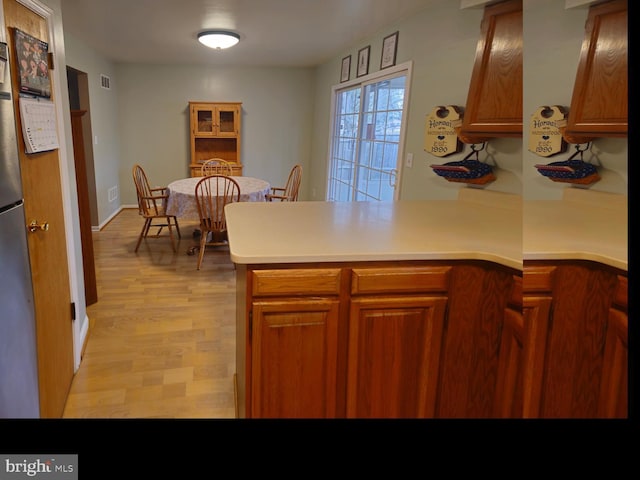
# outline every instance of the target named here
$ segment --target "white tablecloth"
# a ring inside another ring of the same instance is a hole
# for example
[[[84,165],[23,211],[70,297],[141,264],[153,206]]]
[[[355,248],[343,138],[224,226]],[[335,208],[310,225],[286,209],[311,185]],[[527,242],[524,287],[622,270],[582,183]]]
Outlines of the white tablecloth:
[[[172,182],[167,186],[169,193],[166,210],[167,214],[182,218],[193,220],[198,220],[199,218],[195,196],[195,186],[202,177],[190,177]],[[258,202],[265,201],[265,195],[269,193],[271,188],[269,183],[263,180],[257,178],[242,176],[234,176],[232,177],[239,184],[240,190],[240,202]]]

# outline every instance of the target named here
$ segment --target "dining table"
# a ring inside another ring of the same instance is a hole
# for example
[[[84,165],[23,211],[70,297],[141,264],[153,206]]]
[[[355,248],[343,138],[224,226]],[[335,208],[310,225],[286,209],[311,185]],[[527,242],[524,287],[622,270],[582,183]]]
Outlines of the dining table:
[[[167,185],[168,195],[166,207],[166,214],[178,217],[182,219],[199,221],[199,216],[195,193],[196,184],[204,177],[188,177],[171,182]],[[266,201],[266,196],[271,190],[271,186],[269,182],[258,178],[245,176],[231,176],[239,185],[240,193],[239,202],[262,202]],[[191,246],[187,251],[187,255],[193,255],[199,249],[199,245]],[[200,233],[199,229],[194,230],[194,237],[198,237]]]
[[[199,220],[198,210],[195,195],[195,185],[204,177],[188,177],[171,182],[167,185],[168,195],[166,210],[166,214],[188,220]],[[266,195],[270,192],[271,188],[270,182],[257,178],[245,176],[230,176],[239,184],[240,194],[239,202],[262,202],[266,200]]]

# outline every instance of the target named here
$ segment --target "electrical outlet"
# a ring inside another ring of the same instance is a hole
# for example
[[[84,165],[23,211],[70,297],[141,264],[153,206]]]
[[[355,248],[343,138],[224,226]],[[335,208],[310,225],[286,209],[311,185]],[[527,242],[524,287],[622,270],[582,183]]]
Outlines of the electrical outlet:
[[[405,166],[408,168],[412,168],[413,162],[413,153],[407,153],[406,157]]]

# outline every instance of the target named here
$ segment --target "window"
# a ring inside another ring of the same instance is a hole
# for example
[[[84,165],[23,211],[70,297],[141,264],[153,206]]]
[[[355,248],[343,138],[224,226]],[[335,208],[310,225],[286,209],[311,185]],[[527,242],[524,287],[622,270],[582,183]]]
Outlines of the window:
[[[392,201],[398,198],[398,182],[405,118],[408,69],[404,67],[390,74],[364,77],[370,80],[340,88],[335,91],[332,134],[330,140],[330,157],[326,201]]]

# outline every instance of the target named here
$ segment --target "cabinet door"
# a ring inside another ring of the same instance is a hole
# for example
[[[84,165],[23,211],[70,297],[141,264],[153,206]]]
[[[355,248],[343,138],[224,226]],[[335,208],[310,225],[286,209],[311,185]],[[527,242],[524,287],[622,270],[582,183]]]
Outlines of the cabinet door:
[[[192,134],[198,136],[213,136],[216,131],[215,127],[216,121],[215,107],[207,104],[192,104],[190,113],[191,121]]]
[[[215,108],[215,135],[219,137],[233,137],[237,136],[239,131],[240,111],[239,107],[234,105],[232,106],[222,105]]]
[[[350,308],[348,354],[347,393],[347,416],[353,418],[421,418],[432,417],[434,412],[442,335],[447,298],[430,296],[396,296],[392,297],[364,297],[352,299]]]
[[[567,127],[563,134],[569,143],[582,143],[598,137],[626,137],[628,129],[628,63],[627,0],[614,0],[590,7],[572,98]]]
[[[200,104],[191,104],[191,124],[193,135],[207,137],[234,137],[239,134],[240,110],[239,106],[235,104],[211,104],[204,103]]]
[[[522,277],[514,277],[514,283],[507,308],[505,308],[505,316],[501,335],[498,362],[498,370],[494,408],[494,416],[502,418],[518,418],[522,416],[522,386],[521,382],[522,374],[522,362],[525,331],[525,325],[522,308]]]
[[[523,98],[522,59],[522,0],[510,0],[486,7],[481,26],[481,37],[478,43],[460,135],[462,141],[466,143],[475,143],[496,137],[522,137],[522,102]]]
[[[519,303],[521,307],[520,312],[512,307],[506,309],[500,345],[494,416],[501,418],[536,418],[539,414],[545,353],[552,301],[550,294],[554,268],[550,267],[539,269],[529,269],[525,274],[528,295],[523,297],[523,288],[516,283],[509,305]],[[545,291],[548,295],[538,295]]]
[[[331,418],[336,416],[339,300],[325,298],[293,299],[258,301],[253,302],[253,311],[251,353],[251,418]]]
[[[545,296],[528,296],[523,299],[523,327],[521,339],[521,350],[519,354],[518,372],[514,405],[521,405],[521,409],[519,408],[512,410],[513,416],[527,418],[538,418],[540,414],[540,408],[542,392],[547,337],[549,330],[552,298]]]
[[[531,410],[531,416],[543,418],[595,418],[599,416],[603,381],[607,367],[606,346],[610,337],[611,319],[611,306],[618,280],[615,273],[595,262],[570,261],[558,263],[553,269],[553,277],[546,287],[540,286],[536,294],[529,294],[530,286],[536,282],[535,277],[530,281],[528,272],[535,272],[534,268],[525,266],[525,309],[530,296],[551,296],[552,301],[542,363],[534,365],[533,372],[540,381],[540,394],[535,396],[539,401],[539,405]],[[538,274],[543,269],[548,267],[539,267]]]
[[[628,418],[628,315],[627,311],[628,305],[628,281],[626,277],[619,276],[618,286],[614,301],[614,305],[609,311],[609,318],[605,346],[602,377],[600,389],[598,416],[605,418]]]

